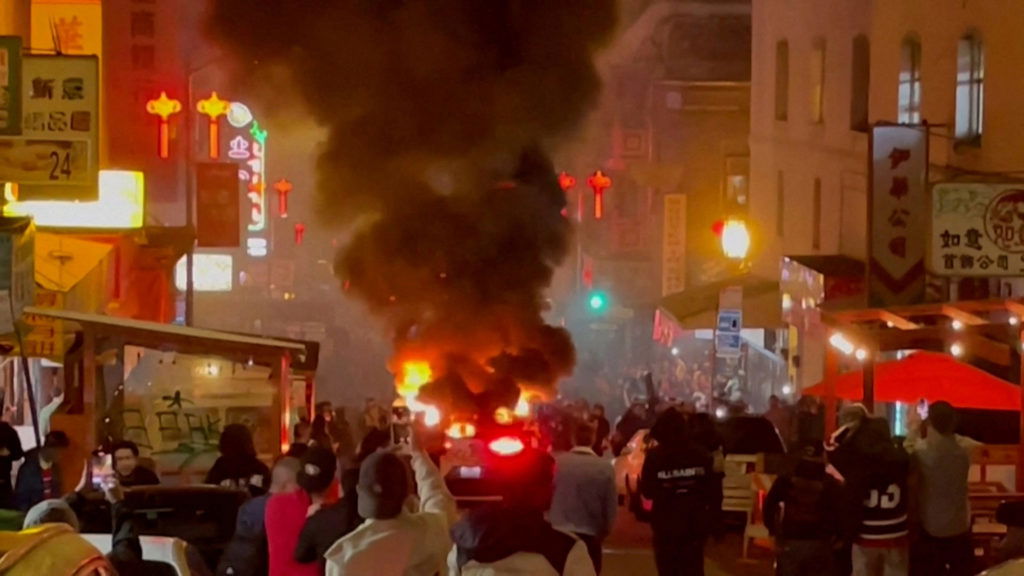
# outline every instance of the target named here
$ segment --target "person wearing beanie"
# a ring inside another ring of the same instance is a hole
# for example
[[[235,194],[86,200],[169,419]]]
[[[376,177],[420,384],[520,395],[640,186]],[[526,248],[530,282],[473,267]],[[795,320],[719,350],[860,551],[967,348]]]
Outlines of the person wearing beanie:
[[[551,454],[532,448],[501,461],[495,470],[503,480],[500,503],[484,505],[471,511],[451,529],[455,545],[448,558],[449,576],[516,576],[526,574],[533,576],[594,576],[596,572],[585,542],[569,532],[555,529],[544,515],[551,508],[555,490],[555,462]]]
[[[375,452],[361,463],[357,487],[359,515],[366,519],[361,526],[336,542],[326,553],[327,576],[360,576],[370,574],[377,576],[433,576],[444,572],[446,555],[451,547],[450,528],[457,516],[455,500],[445,485],[440,472],[422,448],[414,431],[411,438],[411,467],[415,482],[403,457],[391,451]],[[410,512],[404,508],[415,484],[420,502],[418,511]]]

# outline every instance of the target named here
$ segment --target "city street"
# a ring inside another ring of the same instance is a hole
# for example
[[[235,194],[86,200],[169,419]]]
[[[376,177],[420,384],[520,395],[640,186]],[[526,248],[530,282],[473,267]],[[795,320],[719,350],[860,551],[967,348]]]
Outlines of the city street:
[[[623,508],[620,508],[615,531],[605,544],[604,563],[603,574],[610,576],[657,576],[651,545],[651,535],[649,525],[639,522]],[[772,574],[770,552],[752,545],[750,551],[751,560],[745,561],[740,558],[742,549],[739,534],[734,528],[720,542],[712,541],[708,543],[706,557],[706,576],[768,576]]]

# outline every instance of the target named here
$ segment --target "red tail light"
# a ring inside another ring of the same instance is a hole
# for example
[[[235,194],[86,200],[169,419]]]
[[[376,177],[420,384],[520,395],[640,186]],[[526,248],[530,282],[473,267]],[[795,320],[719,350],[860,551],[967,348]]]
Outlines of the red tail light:
[[[511,436],[504,436],[491,441],[488,445],[489,450],[499,456],[513,456],[518,454],[524,450],[525,446],[521,439]]]

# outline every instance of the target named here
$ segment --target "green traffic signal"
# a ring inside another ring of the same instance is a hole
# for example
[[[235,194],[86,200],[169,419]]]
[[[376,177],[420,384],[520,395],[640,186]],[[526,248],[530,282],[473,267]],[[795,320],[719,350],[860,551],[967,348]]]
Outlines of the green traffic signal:
[[[596,292],[591,294],[589,298],[589,306],[591,310],[596,311],[600,311],[606,308],[607,304],[607,299],[603,293]]]

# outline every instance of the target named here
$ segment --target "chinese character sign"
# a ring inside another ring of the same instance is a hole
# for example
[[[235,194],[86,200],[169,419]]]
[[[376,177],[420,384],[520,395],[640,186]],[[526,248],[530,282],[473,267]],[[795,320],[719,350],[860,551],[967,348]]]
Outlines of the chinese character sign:
[[[31,34],[33,48],[43,52],[56,53],[58,46],[61,53],[68,55],[89,55],[102,56],[103,40],[103,18],[101,0],[32,0],[31,5]]]
[[[98,58],[91,56],[24,56],[22,63],[21,100],[21,138],[13,138],[0,142],[0,180],[18,182],[21,200],[95,201],[98,196]]]
[[[926,211],[927,157],[927,132],[922,128],[907,126],[875,126],[872,132],[871,149],[871,171],[869,255],[869,299],[872,306],[919,303],[924,295],[924,263],[927,216]]]
[[[928,270],[937,275],[968,277],[1019,276],[1024,275],[1024,184],[942,183],[934,187],[932,197],[932,219]]]
[[[664,212],[662,254],[662,296],[685,290],[686,278],[686,214],[687,198],[685,194],[666,194],[664,198]]]

